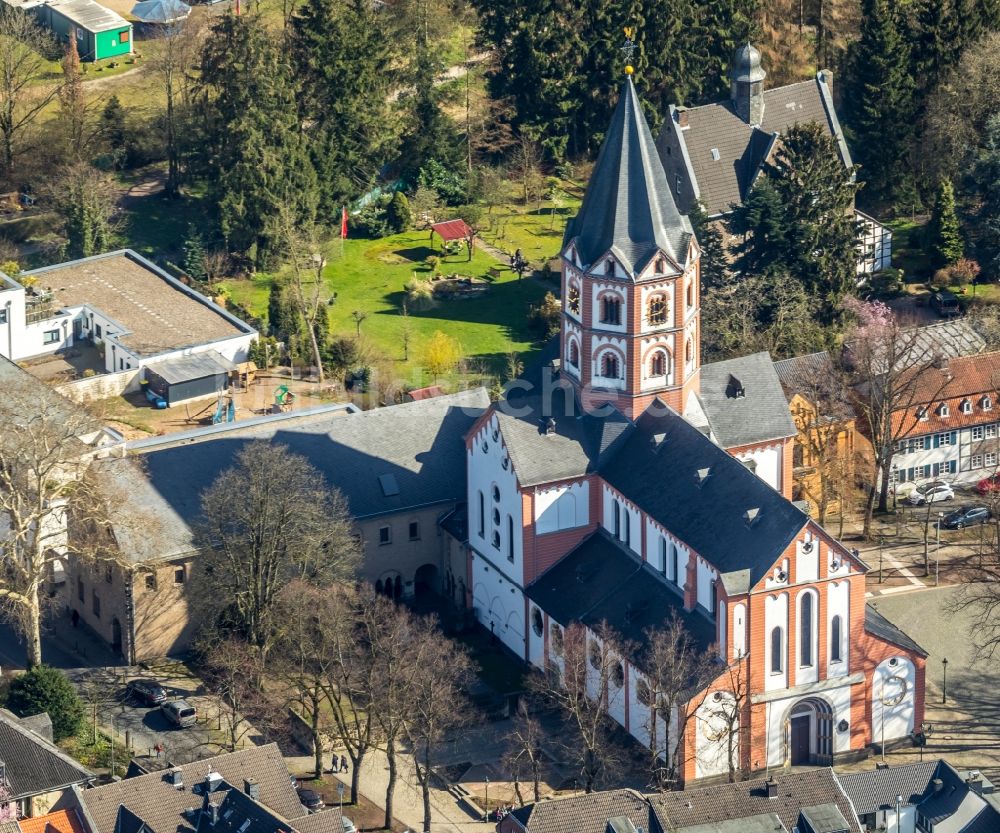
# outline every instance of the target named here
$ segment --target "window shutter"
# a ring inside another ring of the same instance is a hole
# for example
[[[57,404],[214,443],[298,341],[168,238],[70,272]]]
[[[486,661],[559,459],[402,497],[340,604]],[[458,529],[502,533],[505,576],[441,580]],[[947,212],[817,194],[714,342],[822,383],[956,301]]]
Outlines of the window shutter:
[[[935,434],[933,440],[934,440],[933,444],[934,448],[939,448],[940,446],[940,434]]]
[[[950,434],[950,444],[953,446],[957,444],[957,431],[951,431]]]

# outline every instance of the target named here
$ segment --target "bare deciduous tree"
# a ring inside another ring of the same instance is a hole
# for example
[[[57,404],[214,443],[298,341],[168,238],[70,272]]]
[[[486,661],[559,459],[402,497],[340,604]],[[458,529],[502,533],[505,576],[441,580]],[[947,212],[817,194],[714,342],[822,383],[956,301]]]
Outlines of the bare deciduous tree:
[[[45,54],[52,49],[52,37],[36,21],[34,16],[12,6],[4,5],[0,8],[0,160],[7,175],[12,171],[21,136],[58,94],[61,85],[41,83],[46,79],[49,69]]]
[[[646,646],[639,663],[645,675],[637,688],[638,701],[648,707],[647,729],[650,738],[651,768],[654,780],[660,788],[667,788],[682,778],[687,756],[686,747],[682,740],[695,711],[703,703],[705,686],[720,670],[713,652],[699,651],[682,621],[674,614],[662,626],[647,631]]]
[[[194,563],[200,579],[193,583],[201,597],[196,600],[202,615],[212,622],[223,617],[265,657],[277,634],[275,614],[279,592],[294,579],[325,588],[353,576],[361,553],[342,493],[328,485],[321,474],[302,456],[291,453],[286,446],[254,441],[239,452],[234,466],[223,471],[202,496],[202,516],[195,530],[201,553]]]
[[[0,517],[4,520],[0,535],[0,606],[25,637],[28,665],[33,666],[42,663],[41,637],[43,592],[58,564],[69,556],[85,561],[117,558],[114,542],[106,533],[112,515],[108,508],[116,499],[113,482],[104,482],[90,460],[94,450],[83,442],[95,436],[101,427],[90,414],[47,389],[25,373],[0,359],[3,394],[0,401]]]
[[[738,775],[747,769],[744,758],[749,748],[750,724],[748,707],[750,695],[749,659],[743,658],[732,661],[726,666],[713,689],[704,699],[705,718],[700,730],[717,742],[723,742],[729,782],[735,782]]]
[[[514,788],[518,803],[523,806],[524,802],[520,792],[520,774],[523,767],[527,766],[531,779],[533,791],[533,800],[537,802],[541,800],[540,791],[541,767],[544,759],[542,747],[543,731],[540,723],[531,713],[531,703],[529,698],[521,697],[518,703],[517,710],[509,737],[510,745],[505,756],[505,762],[514,775]]]
[[[551,662],[545,673],[537,676],[532,681],[533,688],[549,702],[559,708],[567,724],[566,736],[573,739],[569,751],[577,757],[586,792],[593,792],[609,768],[613,751],[609,738],[608,709],[623,696],[624,670],[621,660],[623,650],[617,637],[606,625],[597,626],[593,639],[588,636],[588,628],[574,623],[563,631],[561,643],[558,647],[559,659]]]

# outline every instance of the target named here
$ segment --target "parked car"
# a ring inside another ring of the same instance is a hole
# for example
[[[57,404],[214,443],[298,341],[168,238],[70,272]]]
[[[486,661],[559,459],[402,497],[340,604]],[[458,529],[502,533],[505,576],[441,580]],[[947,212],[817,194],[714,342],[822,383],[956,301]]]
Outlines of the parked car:
[[[195,707],[183,700],[173,700],[162,703],[160,708],[166,719],[173,725],[179,728],[182,728],[194,725],[197,719],[197,713]]]
[[[132,702],[151,707],[159,705],[167,700],[167,691],[154,680],[140,678],[129,681],[126,688],[126,698]]]
[[[345,816],[341,816],[343,831],[343,833],[357,833],[357,829],[353,821],[349,818]]]
[[[912,492],[921,487],[927,485],[930,481],[922,479],[907,481],[890,485],[890,493],[896,495],[897,499],[902,500],[906,499]]]
[[[987,494],[996,492],[1000,492],[1000,472],[997,472],[992,475],[979,481],[976,486],[976,491],[980,494]]]
[[[297,787],[296,791],[301,804],[310,812],[315,812],[324,809],[325,805],[321,795],[314,790],[303,787]]]
[[[988,507],[983,505],[965,505],[947,514],[941,521],[942,528],[949,529],[958,529],[977,524],[984,524],[990,520],[991,513]]]
[[[959,315],[962,311],[957,297],[954,293],[947,290],[942,290],[933,294],[931,300],[931,304],[941,317],[951,317]]]
[[[950,485],[941,481],[934,481],[926,485],[916,489],[908,496],[907,501],[911,504],[916,506],[943,501],[948,501],[954,499],[954,491]]]

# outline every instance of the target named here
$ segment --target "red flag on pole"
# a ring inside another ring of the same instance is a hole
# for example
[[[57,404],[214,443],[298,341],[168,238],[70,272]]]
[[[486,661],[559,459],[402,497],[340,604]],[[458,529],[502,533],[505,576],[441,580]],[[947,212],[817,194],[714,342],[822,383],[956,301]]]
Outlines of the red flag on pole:
[[[346,207],[343,207],[342,211],[341,234],[341,238],[346,239],[348,232],[348,213]]]

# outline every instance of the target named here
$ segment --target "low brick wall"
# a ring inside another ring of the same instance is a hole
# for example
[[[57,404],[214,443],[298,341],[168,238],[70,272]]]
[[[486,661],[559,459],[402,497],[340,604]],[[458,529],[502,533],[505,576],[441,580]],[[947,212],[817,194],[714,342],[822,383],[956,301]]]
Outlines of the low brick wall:
[[[55,390],[75,402],[82,403],[119,396],[125,393],[139,390],[141,369],[132,369],[109,374],[101,374],[68,382],[57,386]]]

